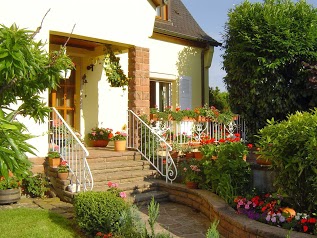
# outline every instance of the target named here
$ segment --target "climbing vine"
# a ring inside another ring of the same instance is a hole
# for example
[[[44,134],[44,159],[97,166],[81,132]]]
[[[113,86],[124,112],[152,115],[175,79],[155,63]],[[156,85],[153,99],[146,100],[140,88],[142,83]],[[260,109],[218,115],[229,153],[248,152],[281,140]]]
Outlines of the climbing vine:
[[[123,90],[125,90],[125,86],[128,86],[129,80],[129,79],[124,73],[121,67],[120,62],[120,58],[115,56],[115,55],[110,46],[107,46],[105,56],[105,60],[104,69],[106,73],[109,84],[110,82],[111,87],[123,87]]]

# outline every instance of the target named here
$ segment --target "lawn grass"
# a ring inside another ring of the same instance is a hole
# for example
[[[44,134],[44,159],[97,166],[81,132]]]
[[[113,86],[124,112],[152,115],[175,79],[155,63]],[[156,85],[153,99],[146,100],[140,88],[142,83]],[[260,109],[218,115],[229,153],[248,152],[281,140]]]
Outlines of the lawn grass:
[[[52,237],[57,238],[64,238],[83,237],[78,232],[76,225],[70,221],[60,215],[47,210],[26,208],[18,208],[12,209],[0,210],[0,238],[15,237],[19,237],[24,238],[28,237],[37,238],[48,238]]]

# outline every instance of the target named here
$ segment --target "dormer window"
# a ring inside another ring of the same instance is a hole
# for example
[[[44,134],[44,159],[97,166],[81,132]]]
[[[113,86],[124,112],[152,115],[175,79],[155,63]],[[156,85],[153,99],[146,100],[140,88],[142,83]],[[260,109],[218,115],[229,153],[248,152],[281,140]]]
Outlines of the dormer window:
[[[156,17],[161,19],[164,20],[168,20],[168,12],[169,0],[161,0],[160,3],[161,4],[156,7]]]

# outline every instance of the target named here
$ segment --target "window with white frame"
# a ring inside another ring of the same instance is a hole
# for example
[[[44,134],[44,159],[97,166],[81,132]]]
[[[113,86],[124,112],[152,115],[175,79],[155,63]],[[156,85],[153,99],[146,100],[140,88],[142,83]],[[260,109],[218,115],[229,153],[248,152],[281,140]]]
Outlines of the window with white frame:
[[[159,110],[160,111],[164,111],[164,109],[170,106],[172,101],[171,98],[171,93],[172,83],[168,81],[163,81],[151,80],[150,83],[150,107],[153,108],[157,107]]]

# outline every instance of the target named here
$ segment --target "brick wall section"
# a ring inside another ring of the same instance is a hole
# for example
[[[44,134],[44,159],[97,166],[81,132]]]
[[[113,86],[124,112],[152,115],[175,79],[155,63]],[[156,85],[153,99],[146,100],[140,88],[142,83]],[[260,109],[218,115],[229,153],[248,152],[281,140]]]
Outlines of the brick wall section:
[[[149,115],[150,99],[150,94],[149,71],[149,48],[134,47],[130,47],[128,54],[129,60],[129,65],[128,76],[130,79],[129,83],[128,100],[129,100],[128,105],[129,109],[137,113],[145,114]]]
[[[246,216],[237,214],[234,209],[227,205],[224,200],[209,191],[196,189],[189,189],[185,187],[185,185],[176,183],[170,184],[160,180],[157,184],[160,190],[166,191],[170,193],[169,199],[174,202],[183,204],[194,208],[198,210],[209,218],[211,222],[217,219],[220,221],[218,228],[222,238],[285,238],[288,233],[288,230],[264,224],[247,218]],[[291,238],[312,238],[317,236],[315,236],[297,232],[291,232]]]

